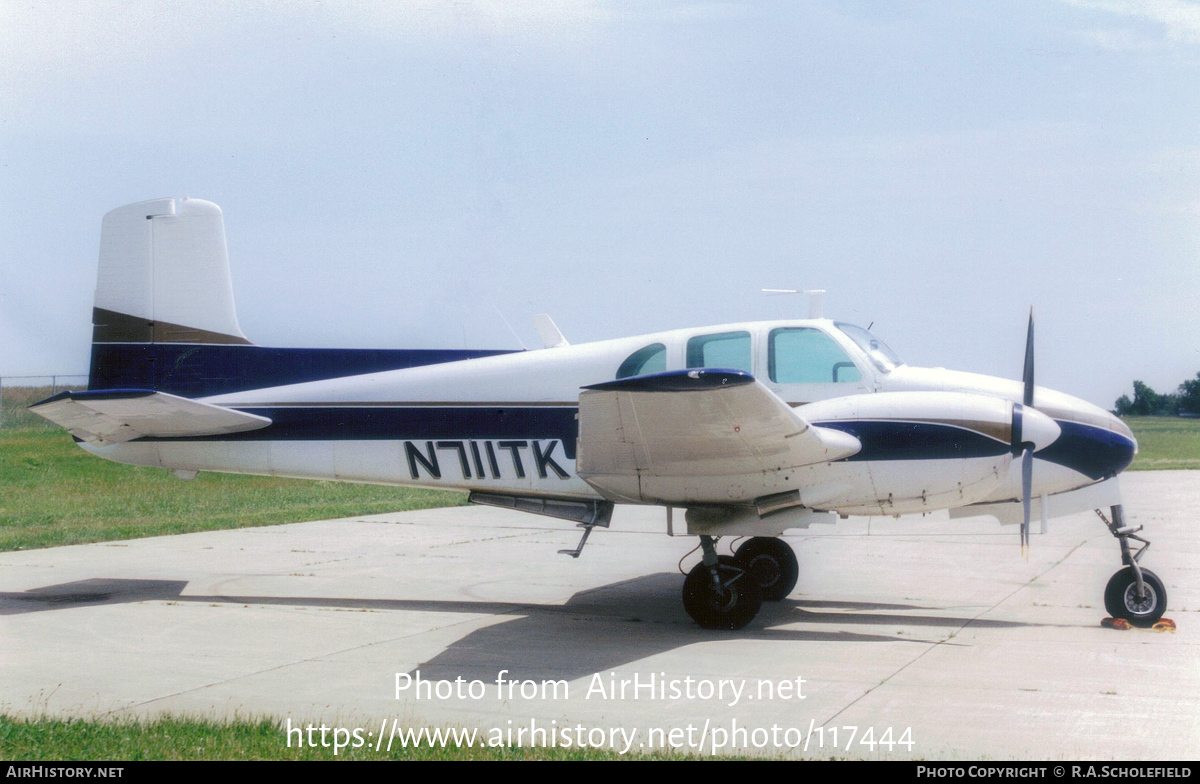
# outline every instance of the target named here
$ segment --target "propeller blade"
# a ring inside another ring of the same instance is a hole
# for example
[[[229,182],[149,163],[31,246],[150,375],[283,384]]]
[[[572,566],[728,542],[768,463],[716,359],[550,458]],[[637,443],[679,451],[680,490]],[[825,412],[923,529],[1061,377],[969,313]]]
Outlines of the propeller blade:
[[[1033,310],[1031,306],[1028,327],[1023,376],[1024,388],[1024,395],[1023,402],[1025,406],[1033,406],[1034,384],[1034,329]]]
[[[1022,456],[1022,486],[1023,518],[1020,531],[1020,536],[1023,555],[1028,558],[1030,520],[1031,514],[1032,481],[1033,467],[1033,448],[1031,444],[1024,449]]]

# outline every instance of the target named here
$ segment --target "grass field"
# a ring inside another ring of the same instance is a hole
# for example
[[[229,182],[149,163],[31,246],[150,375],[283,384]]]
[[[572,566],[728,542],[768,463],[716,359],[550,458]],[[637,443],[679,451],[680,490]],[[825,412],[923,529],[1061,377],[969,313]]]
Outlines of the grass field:
[[[1134,432],[1139,444],[1139,452],[1130,470],[1200,469],[1200,418],[1158,417],[1130,417],[1125,420]]]
[[[282,724],[272,720],[248,721],[221,721],[167,717],[149,721],[103,721],[72,719],[20,719],[0,715],[0,759],[33,762],[57,761],[228,760],[415,760],[613,760],[626,759],[683,760],[696,758],[680,754],[660,752],[622,757],[613,751],[501,746],[492,748],[422,745],[402,749],[396,742],[390,752],[384,746],[377,752],[369,745],[341,749],[336,755],[331,747],[289,747]]]
[[[164,469],[129,466],[100,459],[79,449],[68,434],[56,428],[0,429],[0,551],[22,549],[362,515],[463,504],[465,493],[331,482],[203,473],[190,482],[182,482]]]

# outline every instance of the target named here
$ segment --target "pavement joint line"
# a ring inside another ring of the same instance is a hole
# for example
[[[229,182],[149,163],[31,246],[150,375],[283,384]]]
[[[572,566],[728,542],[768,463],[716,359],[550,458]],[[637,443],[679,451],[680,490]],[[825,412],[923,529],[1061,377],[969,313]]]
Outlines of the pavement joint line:
[[[391,643],[452,628],[459,625],[470,623],[477,618],[469,617],[456,622],[417,631],[391,638],[374,641],[279,664],[259,670],[192,687],[109,710],[101,714],[103,718],[119,712],[130,711],[164,700],[226,684],[290,667],[311,662],[357,650],[362,650],[379,645]],[[495,615],[502,616],[522,613],[539,605],[530,603]],[[487,612],[480,615],[492,615]]]
[[[827,725],[869,695],[886,684],[906,669],[937,648],[947,643],[970,625],[1001,605],[1020,592],[1052,571],[1063,563],[1076,551],[1089,542],[1092,538],[1086,538],[1073,547],[1060,558],[1047,566],[1045,570],[1035,575],[1016,588],[948,634],[945,638],[932,643],[926,649],[904,664],[877,684],[869,688],[824,721],[821,726]]]
[[[517,533],[502,535],[489,536],[481,538],[472,538],[432,544],[429,548],[440,548],[461,546],[462,545],[475,544],[519,538],[526,538],[539,535],[539,531],[533,530],[529,530],[521,533]]]

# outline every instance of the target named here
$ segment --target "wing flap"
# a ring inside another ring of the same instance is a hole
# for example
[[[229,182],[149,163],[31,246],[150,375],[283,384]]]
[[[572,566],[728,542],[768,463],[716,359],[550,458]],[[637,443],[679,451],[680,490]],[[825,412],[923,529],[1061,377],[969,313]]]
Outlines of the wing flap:
[[[786,403],[750,375],[739,371],[701,369],[640,376],[586,387],[580,398],[580,431],[577,461],[579,475],[599,490],[629,497],[632,478],[641,486],[646,478],[683,479],[723,478],[774,471],[840,459],[856,453],[862,445],[847,433],[810,425]]]
[[[30,406],[29,410],[64,428],[73,435],[87,442],[101,445],[119,443],[142,437],[173,437],[219,435],[257,429],[272,424],[268,418],[152,390],[106,390],[89,392],[64,392]]]

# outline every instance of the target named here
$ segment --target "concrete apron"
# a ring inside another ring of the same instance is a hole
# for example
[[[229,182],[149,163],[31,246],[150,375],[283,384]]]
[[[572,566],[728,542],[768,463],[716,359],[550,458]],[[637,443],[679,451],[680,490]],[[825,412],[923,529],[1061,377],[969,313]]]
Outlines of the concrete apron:
[[[317,727],[303,742],[336,740],[373,748],[406,727],[480,729],[475,742],[605,746],[633,752],[665,748],[700,754],[736,752],[786,757],[1053,759],[1190,759],[1200,754],[1200,659],[1194,620],[1200,602],[1199,472],[1140,472],[1123,475],[1127,515],[1155,543],[1142,562],[1165,582],[1177,633],[1102,629],[1104,584],[1120,566],[1117,543],[1092,513],[1052,521],[1048,535],[1033,535],[1030,560],[1021,559],[1017,531],[986,519],[952,522],[940,516],[853,519],[790,534],[802,572],[792,596],[765,608],[746,630],[723,633],[699,629],[681,609],[679,559],[687,569],[699,558],[694,537],[667,538],[662,510],[619,507],[610,530],[596,532],[578,561],[555,553],[577,542],[578,530],[548,519],[476,506],[0,554],[0,708],[12,714],[117,718],[167,714],[277,718],[295,728]]]

